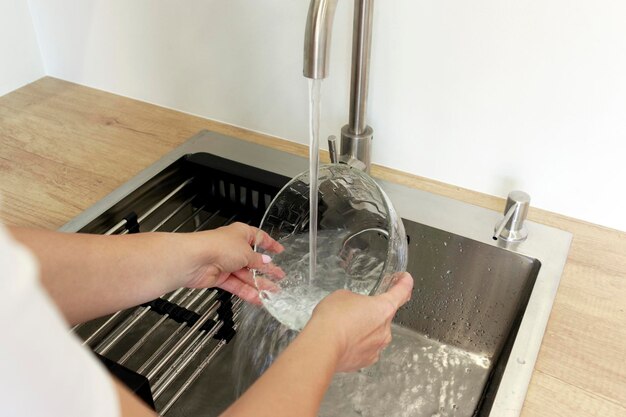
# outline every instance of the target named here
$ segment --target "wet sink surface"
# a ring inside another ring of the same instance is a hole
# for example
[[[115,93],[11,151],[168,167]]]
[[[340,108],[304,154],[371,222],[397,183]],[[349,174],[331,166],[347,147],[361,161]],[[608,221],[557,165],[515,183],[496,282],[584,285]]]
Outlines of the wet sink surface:
[[[509,336],[519,322],[541,265],[538,260],[410,221],[405,221],[406,232],[410,237],[409,260],[408,269],[416,280],[412,300],[399,310],[395,320],[398,324],[445,343],[470,352],[486,356],[492,361],[497,358]]]
[[[336,376],[322,408],[320,416],[430,416],[438,413],[442,416],[469,416],[486,414],[490,406],[490,392],[496,392],[502,369],[508,358],[507,344],[513,341],[531,291],[541,265],[537,260],[405,219],[405,227],[410,241],[408,271],[414,276],[415,284],[411,301],[400,309],[395,319],[394,340],[383,355],[379,364],[358,374]],[[186,394],[186,407],[170,415],[217,415],[235,399],[234,344],[224,350],[219,359],[213,363],[197,386]]]
[[[541,265],[538,260],[503,249],[410,221],[405,221],[405,227],[410,238],[408,269],[415,279],[415,283],[412,299],[400,309],[394,321],[399,325],[414,332],[416,344],[422,344],[419,335],[440,343],[437,348],[440,356],[433,359],[435,367],[447,370],[439,373],[442,381],[447,381],[447,385],[441,385],[437,398],[441,402],[439,412],[443,415],[468,416],[485,414],[490,407],[491,394],[497,390],[501,375],[509,356],[510,346],[514,340]],[[468,363],[478,363],[472,375],[467,375],[465,357],[470,358]],[[428,381],[424,381],[423,388],[428,389]]]

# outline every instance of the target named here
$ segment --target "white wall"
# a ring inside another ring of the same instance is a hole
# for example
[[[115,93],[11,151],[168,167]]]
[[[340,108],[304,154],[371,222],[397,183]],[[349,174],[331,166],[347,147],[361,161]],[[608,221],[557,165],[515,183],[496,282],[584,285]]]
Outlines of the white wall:
[[[375,131],[374,162],[452,184],[500,196],[517,187],[530,193],[536,206],[626,231],[624,184],[626,180],[624,141],[626,128],[626,3],[622,0],[473,0],[395,0],[376,2],[374,43],[369,120]],[[301,75],[303,30],[309,0],[166,0],[29,0],[47,71],[50,75],[305,143],[307,127],[307,84]],[[323,136],[337,132],[347,119],[348,74],[352,1],[342,0],[337,11],[330,79],[324,83]]]
[[[43,76],[44,72],[41,57],[37,43],[32,21],[28,7],[27,0],[0,0],[0,96],[16,89]]]

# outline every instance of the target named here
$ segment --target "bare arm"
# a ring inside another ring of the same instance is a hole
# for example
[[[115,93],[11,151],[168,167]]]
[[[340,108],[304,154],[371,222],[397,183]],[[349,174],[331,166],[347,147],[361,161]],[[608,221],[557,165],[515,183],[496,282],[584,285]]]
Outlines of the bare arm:
[[[114,379],[114,383],[118,398],[120,407],[120,415],[123,417],[157,417],[157,414],[146,405],[130,391],[129,392],[128,388],[118,381]]]
[[[258,300],[250,273],[246,267],[255,267],[263,263],[262,256],[252,251],[251,245],[257,240],[269,248],[279,251],[282,247],[255,228],[238,223],[227,227],[205,232],[184,234],[152,233],[118,236],[104,236],[84,234],[72,234],[24,228],[9,228],[14,237],[32,251],[39,261],[41,281],[70,323],[78,323],[151,300],[180,287],[206,287],[219,286],[252,302]]]
[[[327,340],[327,335],[322,333],[322,327],[309,328],[296,338],[277,360],[249,390],[224,413],[221,417],[242,417],[246,416],[265,417],[279,417],[286,416],[313,417],[317,415],[321,402],[335,372],[339,358],[337,343]]]
[[[168,278],[173,265],[165,265],[155,253],[166,251],[169,246],[175,246],[169,241],[173,238],[166,234],[158,234],[115,236],[102,236],[83,234],[65,234],[43,230],[11,228],[11,234],[34,253],[39,262],[41,282],[70,323],[74,324],[153,299],[175,288],[177,283]]]

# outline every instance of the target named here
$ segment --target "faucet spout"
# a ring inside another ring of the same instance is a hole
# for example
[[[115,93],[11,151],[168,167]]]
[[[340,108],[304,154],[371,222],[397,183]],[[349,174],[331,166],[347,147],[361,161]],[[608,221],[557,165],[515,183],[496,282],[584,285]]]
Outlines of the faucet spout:
[[[371,43],[373,0],[355,0],[353,27],[352,50],[352,57],[349,122],[341,129],[341,137],[340,150],[338,158],[339,162],[345,163],[369,172],[371,160],[371,144],[373,136],[373,130],[366,122],[366,113],[368,90]],[[322,79],[327,77],[328,73],[332,26],[337,0],[311,0],[306,25],[304,51],[304,76],[313,79]]]
[[[337,3],[337,0],[311,0],[306,23],[304,50],[304,65],[303,72],[305,77],[312,79],[325,79],[328,75],[330,50],[333,21]]]

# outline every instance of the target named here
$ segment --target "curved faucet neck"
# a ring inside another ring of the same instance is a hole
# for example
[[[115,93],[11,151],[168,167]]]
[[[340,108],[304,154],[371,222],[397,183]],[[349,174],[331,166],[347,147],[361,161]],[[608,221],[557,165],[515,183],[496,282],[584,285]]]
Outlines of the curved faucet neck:
[[[322,79],[327,78],[328,74],[332,29],[337,0],[311,0],[307,17],[305,33],[304,50],[304,63],[303,72],[305,77],[312,79]]]
[[[355,0],[353,28],[349,123],[342,128],[339,161],[351,164],[354,161],[360,161],[365,170],[369,171],[371,160],[371,143],[373,135],[373,129],[367,125],[366,118],[371,48],[373,13],[373,0]],[[308,13],[305,33],[304,56],[304,76],[313,79],[322,79],[328,76],[330,49],[333,21],[336,8],[337,0],[311,0]]]

